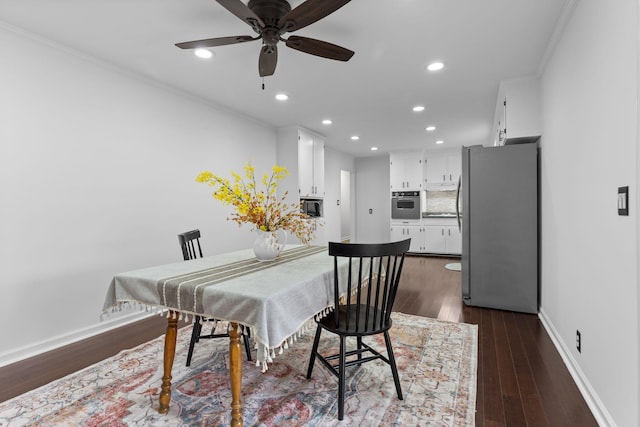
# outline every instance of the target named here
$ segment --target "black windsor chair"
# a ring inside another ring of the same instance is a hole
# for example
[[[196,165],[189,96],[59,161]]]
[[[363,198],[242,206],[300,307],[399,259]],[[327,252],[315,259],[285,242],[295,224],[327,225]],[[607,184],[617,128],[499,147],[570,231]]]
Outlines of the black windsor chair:
[[[183,253],[183,257],[185,261],[203,257],[199,239],[201,236],[200,230],[196,229],[178,235],[178,239]],[[210,321],[214,323],[210,334],[202,334],[202,324],[203,318],[200,316],[195,316],[195,318],[187,356],[186,366],[190,366],[195,344],[201,339],[229,337],[229,333],[214,333],[217,319],[206,319],[206,321]],[[244,345],[248,360],[252,360],[250,348],[249,338],[247,334],[243,334]]]
[[[391,314],[406,253],[409,249],[410,239],[396,242],[367,244],[329,242],[329,255],[334,257],[334,312],[317,321],[317,327],[306,378],[310,379],[316,358],[338,378],[339,385],[338,398],[338,419],[342,420],[344,416],[345,378],[345,369],[350,366],[380,359],[390,365],[398,398],[404,400],[388,330],[392,327]],[[339,353],[328,356],[321,355],[318,350],[322,330],[338,335],[340,340]],[[339,290],[338,257],[348,258],[349,273],[346,282],[346,297],[341,300]],[[384,334],[388,358],[384,356],[363,342],[361,338],[377,334]],[[347,352],[345,342],[347,337],[356,337],[357,348]],[[367,258],[369,262],[368,268],[363,266]],[[338,363],[334,365],[329,362],[337,359]],[[371,355],[363,358],[363,353]],[[358,356],[348,360],[348,356]],[[357,278],[355,272],[356,266],[358,270]]]

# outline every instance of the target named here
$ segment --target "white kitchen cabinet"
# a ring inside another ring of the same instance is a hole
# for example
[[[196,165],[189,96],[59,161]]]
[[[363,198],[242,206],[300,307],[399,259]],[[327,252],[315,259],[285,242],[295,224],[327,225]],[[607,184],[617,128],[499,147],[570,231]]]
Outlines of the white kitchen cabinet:
[[[288,202],[299,203],[300,197],[323,198],[325,193],[324,176],[324,139],[320,136],[301,128],[295,127],[278,128],[277,153],[277,161],[278,165],[286,167],[290,175],[279,184],[278,195],[282,196],[288,191]]]
[[[540,90],[540,81],[538,77],[526,77],[501,81],[499,89],[494,118],[492,145],[504,145],[507,139],[512,140],[537,136],[541,135],[541,113]]]
[[[422,152],[417,151],[415,152],[404,152],[390,153],[390,182],[392,191],[413,190],[418,190],[422,189],[423,173],[423,161]]]
[[[437,225],[424,225],[425,251],[429,253],[440,254],[445,254],[460,255],[461,253],[462,243],[461,234],[457,226]]]
[[[313,222],[314,238],[310,243],[316,246],[327,246],[328,242],[325,224],[324,219],[308,219]]]
[[[457,149],[456,151],[440,152],[425,152],[424,163],[425,186],[447,186],[457,184],[461,171],[461,152]]]
[[[299,193],[301,197],[324,197],[324,140],[320,137],[299,129],[298,143],[299,175],[298,173]]]
[[[417,253],[425,251],[424,238],[424,228],[420,225],[391,225],[391,241],[400,241],[411,237],[409,252],[413,252]]]

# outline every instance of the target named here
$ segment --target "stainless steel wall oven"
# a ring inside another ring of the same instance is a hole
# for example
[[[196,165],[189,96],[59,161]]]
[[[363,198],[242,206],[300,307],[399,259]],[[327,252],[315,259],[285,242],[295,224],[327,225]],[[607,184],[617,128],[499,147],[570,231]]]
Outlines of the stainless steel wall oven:
[[[421,217],[421,204],[420,206],[421,199],[419,191],[402,191],[400,192],[392,192],[391,203],[391,216],[392,220],[419,220]]]

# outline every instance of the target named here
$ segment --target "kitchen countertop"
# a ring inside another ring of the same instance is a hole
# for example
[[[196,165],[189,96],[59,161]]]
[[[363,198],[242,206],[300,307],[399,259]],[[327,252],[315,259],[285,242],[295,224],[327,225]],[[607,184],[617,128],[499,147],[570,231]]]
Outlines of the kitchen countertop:
[[[452,213],[422,213],[422,218],[456,218],[456,214]]]

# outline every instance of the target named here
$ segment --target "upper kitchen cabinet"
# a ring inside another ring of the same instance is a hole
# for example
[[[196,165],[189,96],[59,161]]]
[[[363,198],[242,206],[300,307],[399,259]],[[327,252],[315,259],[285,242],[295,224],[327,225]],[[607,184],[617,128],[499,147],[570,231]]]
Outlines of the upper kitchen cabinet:
[[[390,183],[392,191],[413,190],[418,190],[422,189],[423,172],[422,159],[422,152],[416,151],[414,152],[402,152],[390,153]]]
[[[298,180],[301,197],[324,197],[325,190],[324,187],[324,139],[316,135],[300,130],[298,138],[299,168]]]
[[[540,81],[538,77],[526,77],[517,79],[505,80],[500,83],[494,119],[492,145],[503,145],[511,143],[525,142],[541,135],[541,128]]]
[[[425,151],[424,158],[424,168],[425,186],[448,186],[457,184],[461,171],[461,150],[440,152],[440,151],[433,152]]]
[[[287,127],[278,130],[277,151],[277,160],[280,165],[286,167],[294,180],[287,180],[288,184],[283,186],[279,191],[288,191],[292,200],[294,195],[301,197],[323,198],[325,193],[324,178],[324,138],[307,130],[296,127]]]

